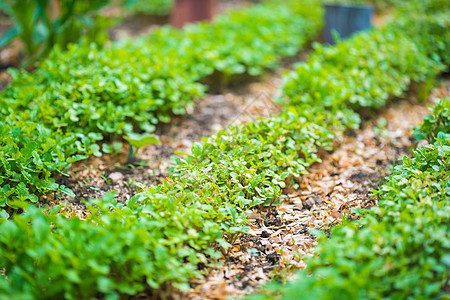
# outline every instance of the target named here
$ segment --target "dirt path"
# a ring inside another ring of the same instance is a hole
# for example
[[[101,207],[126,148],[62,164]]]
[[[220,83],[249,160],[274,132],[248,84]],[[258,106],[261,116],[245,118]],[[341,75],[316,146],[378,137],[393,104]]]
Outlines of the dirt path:
[[[378,187],[389,172],[390,166],[402,157],[410,155],[410,148],[415,140],[410,138],[412,132],[410,127],[419,124],[428,112],[424,104],[419,104],[412,96],[394,103],[380,111],[376,118],[365,123],[362,129],[351,132],[340,140],[338,149],[324,158],[322,163],[313,165],[309,174],[300,178],[300,188],[289,190],[283,203],[272,210],[264,209],[256,209],[249,217],[256,220],[250,225],[256,235],[244,235],[235,242],[228,257],[222,257],[223,267],[210,271],[206,278],[192,281],[190,292],[182,297],[188,299],[223,299],[227,296],[237,297],[254,292],[271,277],[284,280],[290,277],[293,271],[307,267],[302,257],[313,255],[313,248],[317,243],[310,233],[311,228],[321,230],[330,235],[329,228],[342,222],[343,216],[347,221],[357,217],[350,211],[354,208],[367,209],[377,204],[375,199],[370,197],[370,190]],[[450,89],[449,80],[434,91],[429,102],[436,97],[444,98],[449,96]]]

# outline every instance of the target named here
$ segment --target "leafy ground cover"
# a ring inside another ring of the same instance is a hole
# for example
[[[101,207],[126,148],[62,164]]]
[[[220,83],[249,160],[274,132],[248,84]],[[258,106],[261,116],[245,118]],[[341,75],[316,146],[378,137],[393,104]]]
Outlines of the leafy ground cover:
[[[432,113],[426,116],[422,125],[415,130],[414,135],[417,140],[422,140],[426,139],[430,143],[436,140],[440,132],[447,133],[450,126],[450,101],[436,101],[436,104],[432,111]]]
[[[69,204],[68,208],[79,212],[84,210],[84,205],[79,199],[101,198],[108,190],[119,190],[116,200],[123,203],[136,193],[135,182],[142,182],[148,185],[161,183],[169,174],[171,158],[176,151],[190,153],[192,146],[194,142],[201,142],[203,137],[211,135],[231,125],[254,120],[259,117],[266,117],[278,114],[281,108],[273,103],[273,99],[281,95],[282,76],[283,70],[292,66],[290,58],[288,62],[283,63],[283,68],[275,72],[271,72],[262,80],[258,80],[229,87],[224,94],[215,95],[211,94],[196,102],[194,108],[186,115],[173,118],[170,124],[158,127],[156,133],[160,138],[160,143],[146,146],[138,151],[135,165],[127,164],[127,144],[123,145],[120,153],[98,157],[91,157],[87,160],[74,163],[67,171],[69,177],[62,176],[56,181],[68,187],[75,193],[75,197],[51,193],[42,197],[41,203],[59,203],[64,202]],[[293,60],[297,61],[303,58],[303,51]]]
[[[349,98],[336,93],[336,100],[325,97],[325,109],[316,110],[317,101],[292,101],[279,116],[248,123],[242,126],[233,126],[193,146],[191,155],[175,159],[172,174],[163,184],[146,189],[123,205],[115,200],[112,194],[89,205],[90,213],[85,220],[69,219],[58,213],[58,206],[47,214],[31,206],[22,214],[1,223],[0,253],[4,275],[0,277],[1,294],[34,297],[64,297],[68,298],[91,297],[100,293],[109,297],[121,295],[133,295],[148,288],[155,289],[168,282],[179,288],[185,288],[188,279],[201,273],[201,266],[220,254],[219,249],[228,248],[237,234],[248,230],[246,212],[250,206],[273,203],[279,200],[282,190],[292,177],[304,173],[310,164],[319,160],[317,156],[319,149],[331,149],[333,138],[347,128],[358,124],[356,114],[342,103],[348,102],[358,108],[364,106],[379,107],[378,98],[385,102],[387,95],[369,98],[370,102],[353,101],[358,93],[369,93],[378,86],[369,84],[355,85],[348,88]],[[370,50],[356,49],[341,58],[358,59],[363,65],[366,60],[375,66],[381,65],[393,79],[412,80],[423,80],[437,74],[443,67],[441,59],[432,49],[421,43],[420,34],[427,34],[426,41],[442,39],[442,31],[404,31],[400,38],[395,24],[382,30],[377,30],[357,36],[342,43],[335,48],[318,48],[317,52],[343,48],[353,43]],[[402,53],[408,58],[412,58],[408,51],[415,53],[416,65],[429,67],[417,70],[411,67],[410,60],[394,60],[365,54],[375,49],[386,55],[382,43],[372,42],[371,37],[376,41],[381,40],[395,50],[395,43],[389,38],[392,34],[413,48]],[[352,79],[352,74],[359,70],[355,67],[334,70],[338,75]],[[330,76],[325,60],[321,71],[324,77]],[[427,21],[445,28],[445,24],[430,17]],[[313,83],[329,82],[319,79],[311,84],[311,93],[315,93]],[[392,97],[398,89],[388,89]],[[344,125],[337,124],[336,120],[345,120]],[[362,36],[367,43],[358,43]],[[420,76],[422,70],[428,77]],[[363,86],[368,90],[355,89]],[[86,277],[90,280],[79,280]]]
[[[425,82],[433,79],[435,74],[446,69],[449,64],[445,52],[438,49],[449,49],[448,24],[444,14],[428,16],[409,16],[415,21],[406,21],[404,17],[398,20],[382,29],[360,34],[333,47],[319,45],[306,63],[299,64],[295,71],[291,72],[285,79],[284,94],[289,100],[291,104],[308,112],[311,119],[315,115],[324,115],[326,120],[333,126],[337,128],[350,128],[360,123],[359,115],[355,112],[365,109],[375,109],[383,106],[392,97],[399,96],[409,87],[412,82]],[[422,26],[408,26],[409,22],[422,22]],[[435,43],[442,46],[435,48]]]
[[[301,272],[298,279],[284,287],[277,286],[275,294],[254,298],[269,299],[276,298],[297,299],[299,294],[306,299],[350,298],[354,299],[403,298],[441,298],[448,292],[449,260],[450,241],[448,237],[448,226],[450,219],[449,201],[450,197],[450,173],[448,168],[450,161],[450,128],[448,124],[448,114],[449,98],[437,102],[432,114],[427,116],[424,123],[416,130],[416,136],[425,137],[430,140],[431,144],[415,149],[412,158],[404,157],[400,164],[393,168],[393,173],[381,187],[372,193],[378,200],[378,206],[366,212],[360,211],[361,219],[338,227],[332,231],[331,238],[320,243],[316,250],[320,255],[308,261],[308,272]],[[438,131],[429,131],[430,119],[442,124]]]
[[[158,122],[169,122],[171,114],[183,114],[196,98],[203,96],[207,86],[196,82],[217,70],[228,76],[247,72],[253,75],[261,74],[266,68],[274,68],[282,57],[295,54],[317,31],[320,25],[321,8],[317,3],[305,11],[302,2],[290,1],[281,7],[270,1],[241,11],[231,12],[221,17],[211,24],[192,25],[181,31],[166,27],[139,41],[118,42],[109,48],[100,49],[95,45],[71,45],[67,51],[55,50],[38,67],[34,73],[20,72],[14,74],[14,82],[0,95],[0,111],[3,116],[3,137],[0,143],[5,156],[2,162],[2,175],[0,183],[0,205],[10,210],[20,208],[20,203],[27,201],[37,202],[38,196],[54,190],[70,193],[67,189],[54,183],[54,177],[62,173],[72,162],[83,159],[92,154],[100,156],[104,152],[111,152],[113,148],[108,143],[120,142],[122,136],[134,132],[153,132]],[[51,135],[56,144],[37,143]],[[37,141],[32,141],[34,128],[43,128],[37,135]],[[235,32],[242,32],[242,28],[246,29],[245,35],[238,37]],[[236,53],[234,48],[242,48],[242,52]]]

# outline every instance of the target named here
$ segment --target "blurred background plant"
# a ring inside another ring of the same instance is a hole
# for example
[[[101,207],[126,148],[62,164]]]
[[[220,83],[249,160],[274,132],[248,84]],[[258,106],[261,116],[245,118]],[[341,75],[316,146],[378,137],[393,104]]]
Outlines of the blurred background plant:
[[[123,15],[113,18],[104,11],[111,7],[116,7],[121,12],[154,16],[169,16],[175,0],[91,0],[87,1],[79,0],[0,0],[0,17],[14,24],[8,31],[0,30],[0,49],[16,40],[20,40],[20,61],[22,67],[30,66],[39,59],[46,57],[55,45],[64,50],[68,44],[83,42],[87,43],[94,42],[102,46],[108,39],[107,29],[117,24]],[[421,1],[415,0],[319,0],[328,3],[357,4],[372,4],[378,12],[394,7],[400,7],[407,3]],[[18,65],[5,63],[7,67],[12,66],[17,67]]]
[[[153,15],[162,16],[169,15],[173,5],[174,1],[172,0],[119,0],[119,3],[123,5],[126,11],[133,13],[140,13],[149,15]]]
[[[108,3],[108,0],[91,0],[87,1],[67,0],[0,0],[0,10],[11,18],[14,22],[14,26],[3,34],[0,38],[0,48],[5,46],[17,39],[23,43],[24,59],[21,66],[26,66],[41,58],[46,56],[54,46],[57,45],[64,49],[68,43],[81,41],[90,42],[94,41],[100,45],[108,39],[105,29],[113,25],[114,19],[108,18],[99,14],[99,10]]]

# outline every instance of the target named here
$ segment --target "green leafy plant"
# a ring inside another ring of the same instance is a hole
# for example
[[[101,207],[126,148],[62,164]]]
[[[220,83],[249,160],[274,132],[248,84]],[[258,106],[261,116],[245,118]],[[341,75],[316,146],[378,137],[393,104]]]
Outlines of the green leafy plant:
[[[24,201],[29,201],[35,203],[38,201],[38,196],[51,191],[60,191],[71,195],[72,192],[66,188],[55,183],[54,178],[62,173],[71,163],[86,158],[86,156],[80,155],[68,157],[64,150],[66,145],[74,141],[69,138],[64,138],[59,135],[52,132],[39,124],[27,122],[18,122],[14,128],[6,124],[0,123],[0,147],[2,154],[0,157],[0,168],[1,172],[0,179],[0,208],[5,210],[2,217],[8,217],[8,214],[18,209],[22,209]]]
[[[224,239],[224,235],[231,239],[239,233],[248,231],[246,212],[249,207],[266,203],[272,203],[278,199],[289,175],[305,173],[307,166],[316,161],[319,148],[330,149],[333,135],[323,128],[301,117],[297,111],[291,109],[278,117],[251,122],[244,126],[234,126],[205,141],[193,145],[192,154],[184,159],[174,158],[173,172],[161,185],[150,187],[134,197],[124,205],[116,202],[112,193],[88,205],[90,213],[85,220],[64,217],[55,207],[48,215],[30,204],[23,214],[13,216],[10,220],[0,221],[0,268],[4,269],[6,277],[0,276],[0,296],[46,297],[87,298],[97,295],[134,295],[148,287],[156,289],[164,283],[169,282],[179,288],[186,288],[187,279],[202,274],[197,268],[198,263],[210,264],[212,259],[221,255],[217,250],[221,248],[226,249],[231,245]],[[40,273],[22,279],[22,272],[25,268],[29,274]],[[89,280],[80,280],[88,275]],[[16,249],[18,244],[22,245],[20,250]]]
[[[450,102],[449,98],[447,98],[442,100],[438,99],[435,100],[435,106],[429,109],[433,112],[426,116],[423,124],[419,127],[415,128],[415,131],[413,135],[417,140],[421,140],[425,139],[432,144],[436,139],[437,135],[441,132],[450,133]]]
[[[65,0],[58,0],[54,1],[48,0],[0,0],[0,8],[12,18],[15,23],[14,27],[5,33],[0,39],[0,47],[5,46],[16,38],[18,38],[23,42],[25,53],[27,58],[22,65],[26,65],[38,59],[47,55],[56,44],[64,48],[69,42],[77,42],[83,34],[91,40],[100,43],[106,40],[106,35],[104,31],[108,25],[113,25],[106,18],[96,15],[97,11],[109,1],[103,0],[85,1]]]
[[[209,263],[220,254],[217,249],[231,247],[225,238],[233,239],[238,233],[247,232],[245,211],[255,205],[272,204],[278,200],[290,177],[306,173],[309,165],[319,160],[318,153],[320,149],[332,150],[333,137],[360,123],[356,111],[362,107],[380,107],[388,98],[403,91],[411,79],[419,81],[434,75],[442,69],[441,57],[431,58],[430,48],[419,42],[426,39],[409,35],[420,34],[413,28],[399,37],[395,26],[342,42],[369,48],[335,53],[335,49],[352,50],[349,45],[317,50],[310,59],[313,63],[309,73],[290,73],[285,82],[297,81],[304,96],[288,102],[280,115],[230,127],[192,146],[192,155],[173,159],[172,173],[161,185],[148,187],[125,204],[117,203],[112,193],[87,205],[90,213],[85,220],[67,217],[56,208],[46,214],[29,203],[23,205],[24,213],[0,222],[0,295],[5,298],[62,298],[117,297],[136,294],[148,288],[155,289],[168,282],[179,288],[187,288],[187,281],[194,276],[201,276],[197,263]],[[449,216],[449,158],[448,134],[442,133],[437,135],[437,143],[417,152],[412,160],[405,159],[403,166],[399,166],[378,196],[382,205],[362,219],[361,224],[350,223],[343,229],[337,229],[332,236],[339,236],[320,258],[315,265],[321,276],[300,275],[306,280],[282,290],[285,296],[298,296],[299,287],[305,285],[316,299],[338,295],[367,298],[387,295],[401,298],[417,295],[436,296],[445,278],[448,265],[448,239],[445,235]],[[356,75],[366,74],[354,63],[359,61],[368,68],[383,65],[383,71],[402,84],[400,88],[371,75],[372,84],[361,84]],[[91,139],[91,145],[108,133],[113,137],[117,129],[107,131],[100,121],[87,122],[91,128],[100,127],[102,135],[78,131],[75,139]],[[335,71],[337,78],[352,78],[345,91],[332,89],[325,93],[322,88],[328,86],[329,72]],[[58,132],[72,138],[72,126],[43,119]],[[137,123],[125,121],[120,130],[125,131]],[[291,97],[296,96],[292,83],[285,95]],[[411,49],[401,50],[395,41],[405,43]],[[123,87],[124,94],[129,86],[114,82],[115,87]],[[380,96],[377,84],[388,90]],[[299,76],[311,76],[311,80],[299,81]],[[353,95],[371,95],[366,101]],[[356,265],[358,261],[368,262],[370,267]],[[349,276],[357,281],[350,283],[344,279]],[[87,84],[87,93],[95,89]],[[331,261],[337,269],[328,269]],[[28,117],[35,117],[39,113],[31,112]],[[370,59],[380,49],[381,55]],[[72,90],[84,93],[83,87]],[[104,82],[92,86],[109,86]],[[344,253],[344,257],[336,257],[336,253]],[[339,66],[333,70],[331,61]],[[374,286],[378,279],[383,284]],[[411,268],[415,275],[409,278]],[[389,279],[393,273],[394,282]]]
[[[359,221],[346,223],[335,228],[329,240],[322,239],[316,251],[320,256],[309,259],[307,271],[299,272],[297,280],[284,286],[273,282],[263,294],[256,295],[251,299],[297,299],[300,293],[304,299],[371,299],[438,298],[443,296],[443,286],[448,283],[450,241],[448,237],[450,183],[450,132],[447,122],[448,99],[437,101],[432,113],[416,131],[416,137],[428,140],[434,144],[415,150],[412,158],[405,157],[378,191],[372,192],[379,200],[379,206],[363,213]],[[356,110],[366,107],[379,107],[394,95],[398,95],[413,81],[427,81],[439,71],[448,68],[448,43],[445,39],[448,29],[448,11],[441,11],[429,0],[417,10],[410,8],[405,10],[399,18],[381,30],[360,34],[333,47],[325,48],[319,46],[308,62],[300,65],[286,80],[285,95],[291,99],[289,104],[328,114],[333,128],[343,128],[342,120],[346,121],[344,126],[358,125],[358,118],[345,119],[349,104]],[[388,53],[403,52],[404,62],[396,55],[390,58]],[[407,50],[394,46],[410,44]],[[336,124],[333,117],[337,117],[340,122]],[[379,80],[376,76],[386,77]]]
[[[85,220],[67,217],[58,213],[59,207],[54,207],[48,214],[31,205],[23,215],[18,215],[0,225],[0,247],[1,267],[7,270],[7,278],[0,275],[0,298],[4,299],[8,297],[39,298],[45,297],[75,299],[94,297],[100,293],[107,296],[135,295],[149,287],[156,288],[169,280],[173,286],[186,289],[185,281],[193,276],[200,276],[197,263],[206,263],[222,254],[209,245],[213,243],[228,245],[223,241],[220,223],[222,212],[212,210],[208,211],[196,200],[196,195],[189,193],[174,195],[163,194],[156,191],[152,197],[142,201],[142,196],[136,196],[124,206],[114,199],[114,193],[109,193],[103,198],[88,204],[89,214]],[[38,273],[22,279],[23,269],[36,270],[52,270]]]
[[[424,30],[420,33],[414,25],[407,28],[403,16],[401,21],[395,21],[382,29],[377,29],[356,35],[332,47],[317,45],[315,51],[307,62],[299,64],[286,78],[283,90],[286,100],[292,105],[302,107],[313,115],[317,113],[329,114],[328,120],[336,128],[350,128],[356,126],[360,123],[359,117],[354,110],[369,109],[375,109],[381,107],[391,98],[400,96],[413,82],[425,82],[447,68],[445,58],[446,53],[437,54],[435,48],[428,45],[439,42],[447,30],[446,22],[443,15],[427,16],[428,25],[423,28],[435,28],[431,31]]]
[[[213,23],[200,23],[187,26],[181,31],[171,27],[165,27],[139,41],[133,43],[132,47],[141,47],[145,45],[154,45],[161,54],[176,56],[182,64],[189,66],[189,70],[198,80],[217,71],[227,79],[233,75],[248,73],[253,76],[261,75],[265,70],[278,67],[281,57],[291,56],[297,53],[309,39],[313,37],[322,24],[322,7],[317,3],[312,3],[305,1],[292,1],[288,0],[281,5],[276,1],[266,1],[262,4],[253,6],[248,9],[236,10],[226,14],[217,16]]]
[[[147,145],[155,144],[159,144],[160,142],[159,137],[153,134],[143,134],[131,133],[127,133],[125,139],[129,142],[130,146],[129,150],[128,161],[129,162],[136,158],[137,153],[140,148]]]
[[[450,239],[448,233],[448,226],[450,219],[450,131],[440,131],[436,136],[433,144],[414,150],[412,158],[406,157],[393,169],[393,173],[381,187],[372,193],[378,198],[378,207],[373,208],[358,221],[345,224],[334,229],[330,239],[321,241],[316,251],[320,255],[309,260],[307,271],[299,272],[299,278],[285,286],[273,285],[269,288],[274,292],[252,298],[257,299],[296,299],[300,292],[304,299],[329,299],[335,297],[350,299],[370,299],[389,298],[393,299],[416,298],[445,298],[444,284],[448,284],[448,271],[450,267]]]

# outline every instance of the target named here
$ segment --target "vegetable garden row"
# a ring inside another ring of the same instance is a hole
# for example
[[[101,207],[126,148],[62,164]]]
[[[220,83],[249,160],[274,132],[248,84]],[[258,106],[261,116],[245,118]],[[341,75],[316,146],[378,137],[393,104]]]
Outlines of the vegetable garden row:
[[[217,71],[225,78],[246,72],[252,75],[260,75],[266,68],[275,68],[283,56],[294,55],[318,30],[321,18],[319,4],[306,5],[301,1],[290,1],[280,7],[274,2],[270,2],[242,11],[237,11],[218,18],[213,24],[192,25],[180,31],[170,27],[165,27],[138,41],[118,42],[109,48],[101,50],[95,45],[73,45],[66,51],[54,51],[38,67],[38,71],[31,73],[22,72],[15,75],[14,82],[1,94],[0,111],[4,117],[0,138],[0,147],[5,156],[0,163],[4,171],[0,183],[0,206],[16,208],[25,200],[38,201],[37,195],[57,190],[68,191],[54,183],[53,177],[63,172],[71,163],[91,155],[101,156],[101,152],[111,152],[111,147],[104,143],[101,148],[99,142],[120,142],[122,135],[137,131],[152,132],[158,122],[169,122],[171,114],[184,114],[187,106],[193,105],[195,99],[203,96],[207,87],[197,81]]]
[[[276,65],[281,57],[295,54],[320,27],[321,6],[292,0],[281,6],[270,2],[218,18],[214,23],[189,26],[182,31],[164,28],[139,41],[118,43],[102,51],[94,47],[73,46],[67,51],[54,51],[35,73],[19,73],[12,84],[1,96],[0,110],[5,117],[1,126],[1,203],[9,210],[22,207],[25,211],[0,222],[0,238],[0,298],[90,298],[101,295],[115,298],[121,295],[134,295],[149,288],[156,289],[167,283],[186,290],[190,278],[201,275],[198,263],[210,264],[238,233],[247,232],[245,213],[250,207],[278,202],[286,185],[305,172],[312,163],[319,161],[318,150],[333,150],[333,139],[361,123],[358,111],[382,107],[389,99],[403,94],[413,82],[425,88],[449,65],[449,11],[437,0],[420,3],[420,10],[406,10],[384,28],[359,34],[332,47],[317,45],[307,61],[285,76],[283,111],[277,116],[227,128],[193,146],[191,155],[174,159],[172,173],[163,184],[145,189],[125,204],[115,202],[113,192],[87,204],[90,213],[85,220],[67,218],[55,207],[47,211],[25,203],[38,201],[39,194],[59,189],[52,178],[63,171],[74,161],[109,151],[107,142],[118,140],[121,135],[142,130],[150,134],[158,122],[168,121],[171,113],[180,113],[207,89],[198,80],[219,71],[224,78],[246,72],[255,76]],[[275,293],[295,300],[300,289],[306,297],[327,299],[336,295],[365,298],[438,296],[448,274],[450,241],[448,237],[449,207],[450,108],[448,100],[443,100],[417,133],[421,137],[428,137],[433,144],[415,151],[413,159],[405,159],[376,195],[381,205],[362,217],[362,221],[341,226],[319,250],[320,256],[311,262],[312,276],[301,275],[300,279],[286,287],[275,286]]]

